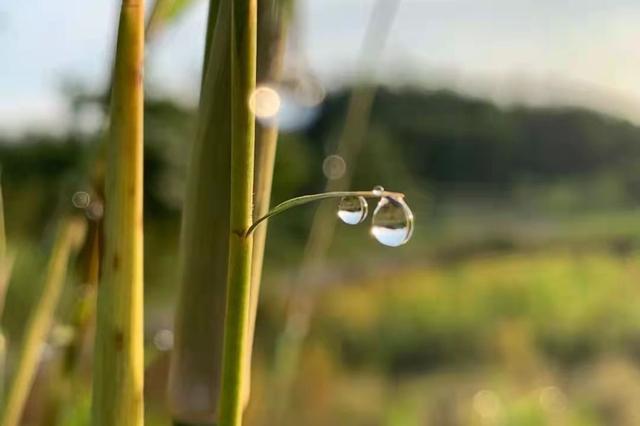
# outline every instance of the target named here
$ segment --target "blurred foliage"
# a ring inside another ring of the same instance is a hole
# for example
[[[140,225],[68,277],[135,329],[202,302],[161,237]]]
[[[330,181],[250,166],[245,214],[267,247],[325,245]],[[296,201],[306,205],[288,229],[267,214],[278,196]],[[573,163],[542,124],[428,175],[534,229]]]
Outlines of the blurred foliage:
[[[560,109],[500,108],[484,101],[462,97],[450,92],[404,88],[379,90],[375,101],[371,126],[361,164],[356,173],[354,187],[366,187],[383,182],[391,182],[397,187],[416,186],[438,198],[469,193],[506,195],[512,198],[523,198],[522,193],[546,198],[542,202],[565,208],[635,205],[640,193],[640,180],[635,172],[640,161],[640,129],[627,122],[590,111],[573,108]],[[56,137],[49,135],[26,135],[17,140],[0,138],[0,161],[14,211],[30,211],[19,230],[33,229],[59,193],[63,179],[77,179],[90,164],[88,157],[98,134],[72,133]],[[182,193],[185,159],[194,123],[194,110],[165,99],[147,100],[145,137],[146,145],[146,187],[147,215],[160,215],[177,211]],[[295,194],[320,190],[323,184],[321,162],[335,143],[346,109],[347,93],[343,91],[329,96],[315,122],[305,130],[283,135],[278,154],[278,170],[273,198],[278,201]],[[85,102],[92,102],[92,97],[77,96]],[[76,120],[84,120],[81,113]]]
[[[377,246],[361,227],[340,227],[327,267],[317,281],[323,288],[295,384],[294,401],[286,424],[323,425],[378,425],[623,426],[640,424],[640,315],[637,310],[640,255],[639,180],[635,165],[640,165],[640,129],[624,121],[583,109],[504,108],[444,91],[427,91],[410,88],[383,88],[377,95],[367,139],[352,186],[362,190],[377,184],[405,192],[417,218],[414,241],[397,251]],[[11,346],[18,340],[37,288],[57,206],[69,202],[74,191],[86,189],[85,173],[90,167],[98,132],[75,131],[65,135],[29,135],[0,141],[0,149],[9,243],[18,254],[4,319]],[[168,326],[175,295],[175,264],[185,163],[194,126],[194,110],[165,99],[149,99],[147,103],[145,191],[146,215],[146,328],[151,350],[155,331]],[[246,424],[269,425],[274,341],[283,322],[287,294],[314,207],[306,207],[271,221],[264,288],[258,323],[252,400]],[[315,121],[304,130],[280,135],[274,185],[273,202],[323,189],[322,160],[331,152],[343,123],[348,93],[342,90],[328,96]],[[166,425],[163,407],[166,358],[149,350],[148,425]],[[86,407],[70,407],[67,424],[83,424]]]

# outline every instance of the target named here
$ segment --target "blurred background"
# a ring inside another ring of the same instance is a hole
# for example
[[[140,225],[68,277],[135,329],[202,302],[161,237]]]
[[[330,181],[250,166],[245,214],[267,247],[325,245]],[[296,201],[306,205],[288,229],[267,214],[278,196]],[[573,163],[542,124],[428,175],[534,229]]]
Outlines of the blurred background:
[[[347,184],[349,189],[367,190],[377,185],[403,193],[416,218],[413,240],[398,249],[381,246],[370,236],[368,220],[357,227],[335,222],[335,202],[328,214],[312,204],[285,213],[270,223],[254,353],[252,394],[247,425],[516,425],[640,425],[640,138],[640,3],[629,0],[510,1],[442,0],[297,0],[290,26],[276,120],[281,125],[272,202]],[[57,207],[89,187],[87,176],[105,120],[104,98],[110,74],[119,1],[30,0],[0,3],[0,158],[9,244],[17,255],[3,319],[11,362],[33,302],[40,292]],[[188,147],[193,137],[207,12],[204,0],[193,0],[149,40],[146,67],[145,187],[147,415],[149,425],[169,425],[165,392],[175,294],[180,212]],[[31,398],[24,424],[44,424],[47,355],[56,348],[51,342]],[[65,424],[86,424],[88,392],[65,415]],[[68,321],[63,303],[59,323]]]

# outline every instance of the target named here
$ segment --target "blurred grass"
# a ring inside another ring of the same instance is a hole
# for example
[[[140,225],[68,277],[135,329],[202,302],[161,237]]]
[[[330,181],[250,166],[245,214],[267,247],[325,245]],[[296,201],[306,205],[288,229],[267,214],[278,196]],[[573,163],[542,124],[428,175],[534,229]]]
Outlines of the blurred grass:
[[[365,228],[339,225],[336,240],[318,277],[320,301],[294,382],[294,400],[283,424],[323,425],[551,425],[638,425],[640,420],[636,406],[640,395],[640,320],[637,312],[640,245],[640,224],[635,177],[637,130],[625,124],[606,124],[603,138],[564,137],[566,114],[562,113],[528,148],[540,148],[538,163],[526,167],[514,160],[514,177],[497,190],[491,178],[497,160],[478,155],[489,152],[495,138],[468,125],[459,137],[460,107],[447,112],[449,95],[436,94],[425,111],[407,95],[382,91],[374,109],[376,117],[353,187],[365,189],[377,184],[406,192],[417,219],[414,241],[397,251],[376,245]],[[170,327],[175,294],[178,214],[184,183],[184,141],[194,123],[191,113],[167,101],[148,104],[146,192],[145,326],[147,357],[146,413],[148,425],[169,425],[165,406],[166,355],[152,346],[157,330]],[[16,267],[3,320],[9,339],[11,366],[26,316],[34,302],[46,259],[42,229],[59,197],[63,172],[85,155],[81,144],[48,143],[2,146],[10,242],[16,253]],[[272,370],[275,336],[283,328],[287,289],[301,257],[301,249],[314,208],[307,206],[271,221],[267,248],[266,271],[259,313],[251,402],[246,425],[271,425],[268,415],[273,396]],[[274,180],[274,203],[321,188],[321,164],[335,118],[345,110],[329,99],[319,124],[304,134],[282,135]],[[575,172],[562,167],[585,163],[573,154],[583,148],[604,165]],[[86,403],[68,410],[64,424],[86,424]],[[504,114],[528,124],[527,114],[544,115],[541,111],[491,111],[491,117]],[[566,161],[550,171],[545,168],[560,148]],[[520,141],[530,133],[529,125],[512,139]],[[597,118],[586,113],[582,120],[590,126]],[[526,150],[515,157],[529,161],[532,154]],[[424,115],[437,113],[433,120],[420,120]],[[440,127],[444,117],[453,123]],[[603,159],[604,154],[621,157]]]
[[[397,252],[373,245],[362,229],[341,228],[327,269],[317,311],[294,385],[294,402],[283,424],[391,425],[634,425],[638,419],[634,403],[640,395],[640,288],[636,284],[640,276],[640,221],[633,210],[565,215],[546,215],[543,235],[520,215],[511,212],[512,227],[495,216],[489,227],[490,216],[454,215],[432,227],[428,215],[421,222],[416,242]],[[291,258],[289,267],[268,268],[260,314],[254,373],[254,395],[247,416],[247,425],[266,425],[271,383],[269,368],[275,336],[283,318],[282,281],[296,266]],[[149,248],[148,289],[147,336],[152,336],[159,321],[168,315],[176,244],[174,232],[159,232],[168,226],[161,223],[147,238]],[[20,321],[35,291],[33,261],[44,257],[31,245],[18,241],[15,283],[10,290],[5,322],[12,338],[20,337]],[[148,425],[169,425],[161,406],[164,400],[162,389],[148,389]],[[67,424],[81,424],[85,409],[69,410],[67,416],[79,416]],[[164,367],[150,359],[155,377],[165,374]],[[282,255],[293,254],[295,241],[277,239],[290,244]],[[477,229],[477,235],[463,239],[465,229]],[[534,243],[527,235],[539,235]]]
[[[362,366],[364,361],[374,362],[390,373],[424,371],[448,365],[495,359],[502,352],[503,334],[509,333],[509,327],[519,327],[531,339],[527,343],[555,362],[574,364],[608,350],[625,350],[640,334],[640,314],[636,307],[640,291],[636,285],[640,271],[637,266],[640,256],[636,253],[629,257],[619,257],[608,252],[575,253],[564,249],[547,252],[484,256],[454,265],[436,266],[411,272],[382,272],[381,277],[335,290],[326,296],[325,308],[321,314],[322,329],[340,341],[343,355],[354,365]]]
[[[633,406],[639,383],[630,379],[623,382],[624,389],[608,383],[630,375],[638,375],[640,319],[636,306],[640,291],[637,287],[639,252],[623,257],[602,249],[582,254],[562,249],[547,252],[481,256],[456,263],[404,271],[380,271],[378,277],[333,288],[323,296],[294,392],[297,398],[286,424],[323,424],[313,419],[319,415],[327,424],[444,425],[492,424],[499,425],[632,425],[638,418]],[[312,408],[322,400],[323,407]]]

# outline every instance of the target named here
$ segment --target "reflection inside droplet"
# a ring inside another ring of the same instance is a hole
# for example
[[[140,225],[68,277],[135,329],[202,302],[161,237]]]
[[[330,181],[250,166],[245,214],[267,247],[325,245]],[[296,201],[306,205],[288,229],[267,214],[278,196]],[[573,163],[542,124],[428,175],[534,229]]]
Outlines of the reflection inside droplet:
[[[325,176],[329,179],[333,180],[341,178],[344,174],[346,170],[346,162],[341,156],[337,155],[328,155],[324,160],[322,165],[322,169]]]
[[[89,193],[88,193],[84,191],[78,191],[74,193],[72,197],[72,201],[73,205],[77,208],[84,208],[88,207],[91,201],[91,197],[90,197]]]
[[[396,247],[405,244],[412,237],[414,222],[413,214],[403,199],[399,199],[390,197],[382,197],[373,214],[371,233],[380,243],[387,246]]]
[[[351,225],[356,225],[364,221],[368,213],[368,205],[365,199],[360,196],[346,196],[339,201],[337,216],[345,223]]]
[[[280,96],[277,91],[270,87],[265,85],[263,85],[256,88],[251,95],[249,99],[249,107],[258,119],[270,119],[275,117],[280,110],[281,102]]]

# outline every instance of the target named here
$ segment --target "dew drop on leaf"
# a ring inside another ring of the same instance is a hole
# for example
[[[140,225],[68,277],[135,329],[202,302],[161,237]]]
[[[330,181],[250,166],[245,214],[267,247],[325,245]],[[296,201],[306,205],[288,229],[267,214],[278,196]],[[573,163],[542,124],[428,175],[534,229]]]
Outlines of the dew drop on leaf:
[[[364,221],[368,213],[368,205],[366,200],[361,196],[345,196],[339,201],[337,216],[345,223],[351,225],[356,225]]]
[[[373,214],[371,233],[381,244],[392,247],[396,247],[405,244],[412,236],[414,224],[414,220],[412,212],[402,198],[384,197],[380,200]]]

